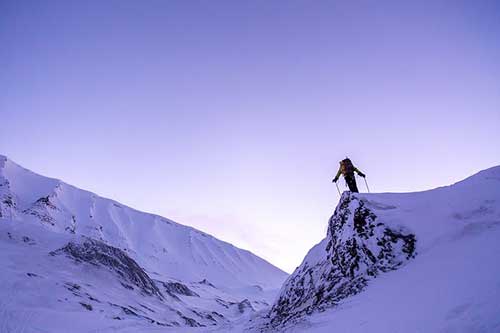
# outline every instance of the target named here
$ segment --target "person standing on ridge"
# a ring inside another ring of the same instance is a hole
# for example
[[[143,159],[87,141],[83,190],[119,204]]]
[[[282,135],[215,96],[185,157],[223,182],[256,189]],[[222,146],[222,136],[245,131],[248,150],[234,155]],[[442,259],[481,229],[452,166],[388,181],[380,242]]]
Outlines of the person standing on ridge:
[[[345,159],[339,162],[340,166],[338,171],[335,177],[331,182],[337,182],[341,174],[343,175],[350,191],[358,193],[359,192],[357,186],[354,171],[360,176],[364,178],[366,175],[356,168],[347,156]]]

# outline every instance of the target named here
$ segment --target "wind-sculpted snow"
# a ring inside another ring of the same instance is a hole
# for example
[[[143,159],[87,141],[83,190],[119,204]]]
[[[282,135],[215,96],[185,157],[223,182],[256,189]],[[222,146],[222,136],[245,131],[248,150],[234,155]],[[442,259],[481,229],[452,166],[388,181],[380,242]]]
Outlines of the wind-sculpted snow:
[[[371,279],[382,273],[396,269],[415,256],[416,252],[416,237],[409,230],[393,229],[378,221],[377,217],[358,196],[346,191],[329,222],[327,238],[310,251],[299,268],[289,277],[281,291],[278,299],[272,308],[270,314],[270,326],[275,327],[293,319],[334,306],[347,297],[355,295],[364,289]]]
[[[162,294],[158,288],[145,271],[132,259],[123,251],[114,247],[107,245],[102,242],[86,238],[81,244],[77,243],[71,242],[62,248],[58,250],[51,252],[51,256],[65,253],[74,259],[78,262],[83,262],[95,265],[101,265],[117,273],[119,277],[125,281],[134,285],[147,295],[153,296],[154,295],[163,298]],[[133,289],[132,286],[122,283],[125,287]]]

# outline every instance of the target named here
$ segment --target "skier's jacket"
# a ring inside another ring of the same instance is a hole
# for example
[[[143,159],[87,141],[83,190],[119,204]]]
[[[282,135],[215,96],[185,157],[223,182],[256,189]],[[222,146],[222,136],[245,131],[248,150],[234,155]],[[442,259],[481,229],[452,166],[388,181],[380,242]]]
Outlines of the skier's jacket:
[[[358,169],[353,165],[350,159],[347,158],[341,161],[340,160],[340,164],[339,169],[335,177],[335,180],[339,178],[341,174],[345,177],[352,177],[354,176],[354,172],[358,173],[360,176],[364,177],[365,175]]]

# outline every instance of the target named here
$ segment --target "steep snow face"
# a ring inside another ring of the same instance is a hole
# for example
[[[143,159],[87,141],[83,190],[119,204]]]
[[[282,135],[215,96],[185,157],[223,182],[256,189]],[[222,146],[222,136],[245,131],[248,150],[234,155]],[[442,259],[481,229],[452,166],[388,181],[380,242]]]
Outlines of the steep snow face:
[[[500,269],[493,253],[500,254],[500,242],[491,239],[500,236],[500,167],[494,167],[453,185],[417,193],[358,194],[344,193],[329,223],[327,237],[308,252],[303,262],[287,280],[269,314],[269,318],[261,328],[274,330],[278,328],[298,332],[329,332],[333,330],[356,332],[383,332],[392,330],[409,332],[494,331],[500,329],[500,300]],[[393,311],[388,314],[387,307]]]
[[[200,231],[176,223],[162,217],[137,211],[116,202],[76,188],[57,180],[43,177],[21,167],[0,155],[0,217],[17,221],[42,224],[47,230],[62,233],[81,235],[104,242],[114,247],[126,250],[129,255],[155,279],[176,279],[184,281],[194,281],[207,280],[217,286],[234,289],[239,289],[254,285],[264,289],[279,288],[288,275],[284,272],[248,251],[240,249]]]

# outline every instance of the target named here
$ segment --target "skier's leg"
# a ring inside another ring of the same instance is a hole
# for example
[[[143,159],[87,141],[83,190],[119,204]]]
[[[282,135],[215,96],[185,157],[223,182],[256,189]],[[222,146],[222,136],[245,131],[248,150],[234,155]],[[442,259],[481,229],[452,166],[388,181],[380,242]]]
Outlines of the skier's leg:
[[[359,193],[359,190],[358,190],[355,178],[354,177],[352,181],[353,191],[351,192]]]
[[[351,177],[347,176],[346,175],[345,180],[347,185],[349,189],[349,191],[353,192],[352,180]]]
[[[351,177],[346,177],[346,181],[350,191],[353,192],[357,193],[359,192],[356,184],[355,177],[353,176]]]

